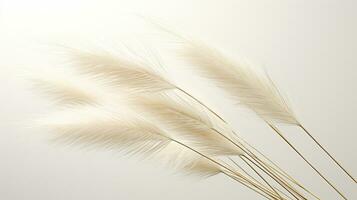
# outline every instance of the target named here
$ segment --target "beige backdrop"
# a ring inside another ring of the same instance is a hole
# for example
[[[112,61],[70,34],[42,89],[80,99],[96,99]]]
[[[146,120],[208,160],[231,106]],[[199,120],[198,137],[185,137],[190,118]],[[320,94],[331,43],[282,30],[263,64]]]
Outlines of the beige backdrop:
[[[155,36],[144,23],[136,18],[136,13],[161,19],[180,30],[226,51],[234,58],[244,57],[267,69],[290,100],[299,118],[306,127],[357,177],[356,143],[357,83],[357,38],[357,5],[355,0],[248,0],[100,0],[82,1],[64,0],[60,1],[38,0],[0,0],[0,186],[0,199],[7,200],[113,200],[126,199],[133,200],[170,199],[174,200],[262,199],[254,193],[222,176],[218,176],[199,181],[176,174],[164,167],[152,162],[142,162],[136,158],[123,157],[119,154],[102,151],[84,151],[71,147],[50,144],[48,134],[28,127],[30,119],[51,109],[50,104],[32,91],[22,79],[23,71],[40,67],[44,68],[61,67],[54,57],[60,53],[54,48],[56,44],[77,45],[83,46],[100,45],[114,46],[128,36],[142,40]],[[340,198],[280,140],[252,114],[240,109],[232,109],[232,102],[220,98],[224,95],[202,83],[199,79],[189,78],[184,71],[175,77],[181,84],[203,99],[209,99],[209,104],[218,109],[248,141],[268,154],[298,179],[324,198],[333,200]],[[296,128],[284,127],[299,148],[352,199],[357,199],[356,186],[304,136]]]

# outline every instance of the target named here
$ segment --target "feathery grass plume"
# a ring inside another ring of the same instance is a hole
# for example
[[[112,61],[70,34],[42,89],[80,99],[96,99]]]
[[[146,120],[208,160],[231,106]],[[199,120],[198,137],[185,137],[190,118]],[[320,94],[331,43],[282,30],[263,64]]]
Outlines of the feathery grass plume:
[[[206,113],[200,110],[200,107],[196,107],[193,105],[176,96],[176,98],[162,95],[150,95],[150,97],[140,97],[135,100],[135,106],[143,108],[143,110],[148,112],[155,118],[159,119],[159,123],[166,124],[174,132],[178,133],[177,137],[181,138],[186,142],[200,151],[208,155],[218,156],[231,155],[237,155],[243,158],[242,160],[248,159],[253,162],[249,157],[251,153],[245,157],[246,150],[241,149],[245,147],[238,145],[240,143],[235,143],[230,132],[221,132],[214,128],[214,124]],[[293,187],[285,182],[280,181],[280,177],[273,174],[275,179],[279,179],[277,183],[303,197],[300,193],[293,189]],[[249,164],[247,165],[274,190],[272,186],[264,179],[264,177]],[[272,167],[268,168],[264,166],[259,166],[254,162],[255,165],[260,168],[264,168],[269,171]],[[265,171],[267,175],[272,176],[270,172]],[[254,155],[253,159],[257,157]]]
[[[81,50],[71,49],[69,55],[75,67],[82,73],[88,74],[104,82],[111,87],[118,88],[125,90],[127,94],[141,94],[166,91],[171,90],[176,90],[198,102],[216,117],[225,122],[223,118],[216,113],[209,107],[188,92],[177,85],[160,73],[139,59],[131,59],[118,55],[114,55],[108,52],[103,51],[101,52],[90,52]]]
[[[151,18],[139,15],[139,17],[153,25],[160,30],[185,42],[185,48],[183,53],[190,61],[192,63],[199,67],[202,74],[208,78],[215,80],[217,84],[223,88],[235,99],[255,112],[271,126],[276,122],[295,125],[302,129],[333,161],[352,180],[357,183],[356,179],[329,153],[323,145],[318,142],[316,138],[312,136],[310,132],[297,120],[292,110],[288,105],[273,82],[267,74],[258,73],[242,63],[238,64],[228,59],[215,49],[209,47],[203,43],[198,42],[183,36],[163,25]],[[275,130],[277,127],[271,127]]]
[[[215,81],[219,87],[223,89],[233,97],[239,104],[243,104],[253,110],[266,121],[270,123],[279,122],[290,124],[298,124],[294,114],[282,96],[274,85],[270,78],[261,74],[256,73],[252,68],[244,64],[237,64],[223,56],[218,50],[211,48],[202,43],[196,42],[191,42],[190,45],[185,46],[183,53],[184,58],[200,71],[202,75],[211,80]]]
[[[240,104],[242,104],[254,111],[259,116],[277,133],[282,137],[305,162],[338,193],[345,199],[347,198],[328,180],[281,134],[274,124],[281,123],[295,125],[302,127],[296,118],[293,112],[284,99],[277,88],[268,75],[257,72],[247,65],[243,64],[238,64],[230,60],[224,56],[217,50],[210,47],[202,43],[193,41],[189,41],[184,48],[183,54],[186,59],[205,77],[216,82],[218,86],[224,90]]]
[[[93,90],[93,88],[81,85],[84,84],[79,76],[77,81],[66,82],[66,78],[53,81],[50,76],[46,76],[36,80],[35,85],[40,83],[45,84],[40,86],[47,94],[55,99],[63,99],[64,95],[67,101],[59,101],[66,104],[82,106],[69,107],[73,110],[67,110],[57,113],[57,115],[51,116],[43,121],[43,125],[48,126],[60,133],[58,140],[70,143],[81,144],[86,147],[102,147],[112,149],[123,149],[128,153],[141,153],[147,156],[156,155],[160,152],[167,152],[162,149],[166,149],[167,141],[156,138],[147,139],[140,137],[136,134],[138,130],[142,130],[142,128],[138,128],[133,131],[130,127],[135,126],[130,121],[124,125],[117,122],[120,118],[115,117],[107,110],[112,110],[116,105],[110,102],[109,107],[99,107],[102,109],[96,109],[97,107],[107,103],[102,101],[113,96],[104,93],[104,91]],[[232,178],[262,195],[274,199],[281,198],[275,192],[265,188],[259,183],[248,177],[238,174],[228,166],[223,165],[225,173]],[[210,176],[215,174],[212,165],[207,165],[207,158],[189,162],[178,162],[185,159],[180,158],[173,167],[189,173],[194,173],[203,176]],[[126,134],[117,135],[114,131],[120,127]],[[213,148],[206,145],[206,149],[215,149],[217,145],[213,144]],[[81,95],[78,102],[77,94],[91,94],[89,95]],[[208,163],[217,165],[217,161],[213,160]],[[93,77],[93,84],[98,80]],[[91,98],[100,96],[102,98]],[[185,158],[189,161],[189,156]],[[211,135],[212,138],[218,137]],[[191,146],[185,146],[187,149]],[[95,104],[93,99],[96,99]]]
[[[57,104],[68,105],[90,104],[94,104],[98,102],[101,96],[97,94],[100,93],[100,89],[98,89],[96,85],[94,85],[89,81],[79,77],[71,77],[70,75],[64,76],[57,74],[47,74],[41,73],[41,75],[35,76],[31,74],[31,82],[33,86],[36,90],[40,90],[43,94],[55,101]]]
[[[211,176],[222,173],[250,188],[269,199],[276,199],[275,194],[254,181],[249,179],[234,171],[229,167],[222,164],[217,160],[206,155],[180,141],[173,138],[164,130],[145,120],[138,117],[131,117],[126,114],[125,117],[118,113],[104,108],[93,106],[83,106],[64,110],[39,121],[41,125],[49,128],[58,134],[59,139],[71,143],[78,143],[87,146],[103,147],[115,150],[122,149],[131,154],[141,154],[146,157],[151,156],[156,158],[163,159],[173,167],[186,173],[199,175],[204,177]]]
[[[216,165],[213,165],[206,160],[193,153],[186,148],[175,143],[171,143],[166,146],[164,150],[156,153],[153,157],[155,159],[160,159],[169,166],[179,171],[183,171],[184,173],[189,175],[192,173],[199,175],[199,177],[207,177],[215,175],[220,173],[219,167],[218,169]]]
[[[216,81],[217,85],[224,89],[226,91],[241,104],[243,104],[252,110],[271,125],[278,123],[290,124],[298,126],[335,162],[355,183],[357,183],[353,176],[316,140],[296,118],[293,111],[287,103],[270,77],[265,73],[260,73],[247,64],[245,63],[236,63],[222,55],[218,50],[209,47],[202,43],[193,41],[187,46],[183,53],[184,57],[188,59],[193,65],[200,67],[202,74],[208,78]]]
[[[184,168],[188,169],[191,162],[192,164],[191,169],[205,175],[214,175],[220,172],[220,168],[208,162],[204,162],[195,155],[189,155],[186,149],[173,144],[169,136],[165,131],[143,119],[131,117],[126,114],[124,118],[120,113],[113,111],[108,111],[106,108],[93,106],[84,106],[63,110],[55,113],[39,121],[40,125],[48,128],[56,134],[56,140],[71,144],[77,144],[87,146],[101,147],[113,150],[120,150],[130,154],[143,154],[145,157],[159,154],[163,159],[166,152],[170,155],[167,158],[176,160],[169,162],[180,165]],[[175,153],[186,159],[175,159]],[[197,169],[193,166],[202,166],[203,170]],[[180,161],[187,161],[187,163],[177,163]],[[199,162],[199,164],[194,162]]]
[[[120,56],[116,56],[104,51],[95,53],[77,50],[72,50],[69,54],[76,67],[80,72],[93,75],[93,76],[104,79],[106,81],[111,85],[115,87],[120,87],[127,90],[130,93],[145,93],[156,92],[175,88],[175,86],[163,76],[152,68],[150,68],[138,60],[130,59]]]
[[[123,88],[131,94],[149,93],[169,90],[170,89],[176,89],[203,106],[211,113],[223,121],[225,121],[221,117],[202,102],[197,99],[162,76],[149,68],[143,63],[129,61],[128,59],[121,57],[114,57],[113,55],[106,53],[90,53],[82,51],[75,51],[72,55],[73,61],[79,66],[75,66],[82,72],[88,73],[97,78],[105,79],[111,86]],[[227,137],[228,141],[227,144],[239,146]],[[217,138],[217,136],[211,135],[209,136]],[[191,134],[191,132],[187,132],[186,134]]]
[[[121,56],[115,56],[109,53],[90,53],[82,51],[72,51],[71,54],[75,64],[80,71],[87,75],[90,74],[93,82],[97,82],[97,79],[105,80],[110,86],[118,87],[126,91],[130,94],[137,94],[158,92],[175,89],[192,99],[203,106],[212,114],[224,121],[218,114],[214,112],[202,102],[196,99],[196,98],[169,81],[160,74],[149,68],[148,68],[146,63],[136,62]],[[184,135],[191,140],[188,140],[197,144],[201,144],[201,149],[210,150],[212,154],[224,154],[217,146],[221,145],[225,143],[230,145],[232,147],[224,147],[231,150],[233,145],[239,148],[234,149],[234,151],[240,151],[241,147],[226,135],[220,133],[224,138],[217,137],[217,134],[208,134],[210,139],[212,144],[202,142],[198,142],[198,136],[202,137],[205,134],[192,134],[192,132],[186,131]],[[215,140],[223,142],[218,145],[212,141],[216,141]],[[208,131],[219,133],[215,130],[211,129]],[[285,183],[283,187],[288,187]],[[257,167],[259,162],[255,163]],[[95,91],[91,91],[91,93],[95,93]],[[258,166],[263,168],[266,166]],[[279,180],[278,184],[282,184]],[[270,176],[272,174],[266,173]]]
[[[206,154],[215,156],[222,155],[242,155],[243,151],[225,138],[227,137],[231,137],[229,132],[225,133],[225,137],[222,137],[214,127],[214,123],[204,110],[188,102],[176,95],[172,97],[165,95],[150,95],[152,96],[141,97],[133,100],[138,107],[151,114],[151,116],[157,119],[162,123],[167,125],[170,130],[178,133],[177,136],[188,142],[190,144]]]
[[[146,126],[141,126],[145,123],[138,123],[137,125],[135,120],[123,120],[116,110],[110,110],[104,106],[97,106],[83,105],[85,106],[65,108],[50,114],[38,120],[38,125],[49,128],[61,138],[71,137],[74,135],[78,136],[79,141],[82,135],[95,138],[94,141],[100,143],[101,139],[105,140],[107,135],[108,137],[115,136],[119,132],[118,136],[120,136],[119,141],[137,140],[141,140],[141,136],[146,134],[140,134],[140,130],[146,130]],[[157,141],[164,139],[163,135],[157,134],[151,134],[156,138],[152,137],[151,139]],[[153,127],[148,127],[146,132],[151,133],[159,132]],[[131,127],[136,127],[137,132],[135,133],[125,132]],[[112,138],[114,143],[121,144]],[[141,141],[145,141],[145,137],[144,139]]]
[[[154,92],[161,92],[171,90],[176,90],[193,99],[199,103],[211,112],[217,117],[224,121],[218,114],[214,113],[211,109],[189,93],[167,78],[158,71],[156,71],[146,62],[139,60],[141,59],[129,59],[120,55],[114,55],[106,51],[92,52],[75,49],[71,49],[69,52],[69,56],[74,64],[74,67],[78,69],[80,73],[92,75],[93,77],[102,81],[108,85],[117,88],[123,89],[128,94],[143,94],[147,93],[150,94]],[[138,58],[138,56],[134,57]]]

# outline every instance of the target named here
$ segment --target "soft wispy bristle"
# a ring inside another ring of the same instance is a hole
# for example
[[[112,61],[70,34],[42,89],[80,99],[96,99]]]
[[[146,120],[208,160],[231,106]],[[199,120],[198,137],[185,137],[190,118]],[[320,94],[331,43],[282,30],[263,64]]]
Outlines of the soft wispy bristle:
[[[207,177],[215,175],[221,172],[221,168],[215,164],[183,146],[176,143],[171,143],[165,147],[164,151],[159,152],[155,156],[162,160],[169,166],[170,166],[178,171],[182,172],[185,174],[189,175],[193,174],[199,177]]]
[[[222,172],[229,177],[251,188],[255,191],[260,190],[264,193],[274,196],[273,192],[254,180],[248,174],[247,178],[223,161],[230,155],[246,156],[241,147],[232,136],[232,132],[224,120],[192,95],[173,84],[164,76],[152,69],[148,65],[108,53],[94,53],[74,50],[69,53],[76,70],[74,81],[68,82],[66,78],[53,80],[50,76],[38,80],[37,85],[57,101],[67,104],[80,104],[80,106],[69,106],[39,121],[40,125],[46,127],[55,132],[58,140],[71,144],[78,144],[84,147],[103,147],[107,149],[124,151],[129,154],[137,154],[147,158],[156,159],[167,164],[171,167],[187,174],[194,174],[204,177],[212,176]],[[231,71],[238,74],[239,70],[218,70],[214,67],[226,62],[207,62],[205,57],[193,56],[192,62],[205,66],[211,63],[213,67],[203,72],[211,72],[208,77],[215,78],[223,82],[224,76],[228,76],[226,83],[221,85],[231,87],[240,92],[246,90],[241,87],[233,86],[233,77],[228,75]],[[245,98],[238,98],[241,100],[256,99],[248,92]],[[260,101],[246,105],[254,105],[258,108],[265,102]],[[241,76],[248,75],[249,70],[242,70]],[[281,111],[269,104],[274,112]],[[125,103],[119,97],[122,93],[125,97]],[[178,89],[169,92],[165,92],[171,89]],[[105,89],[100,87],[106,85]]]
[[[81,145],[85,147],[103,147],[107,149],[123,151],[130,154],[140,154],[146,157],[156,158],[169,165],[173,168],[190,174],[196,174],[203,177],[215,175],[220,172],[220,167],[211,162],[195,152],[173,141],[166,132],[148,121],[132,116],[120,114],[100,107],[87,106],[68,109],[58,112],[39,121],[40,125],[48,128],[57,134],[57,140],[70,144],[74,144]]]
[[[159,120],[159,122],[164,124],[177,135],[176,136],[182,139],[206,154],[215,156],[220,155],[241,155],[242,151],[224,137],[230,137],[230,133],[218,133],[218,131],[214,129],[214,124],[206,113],[200,109],[200,108],[186,102],[176,96],[176,98],[170,97],[166,95],[136,98],[135,103],[145,111],[151,114],[151,116]]]
[[[237,63],[234,62],[222,55],[219,51],[208,46],[200,42],[192,41],[185,45],[182,53],[187,60],[205,77],[216,82],[218,86],[223,89],[240,104],[244,105],[251,109],[268,122],[277,122],[291,124],[298,124],[293,112],[286,102],[285,100],[267,74],[260,73],[247,64]]]
[[[44,72],[34,75],[28,75],[28,79],[33,87],[33,89],[38,90],[51,99],[55,102],[61,105],[76,105],[97,104],[104,99],[105,94],[105,87],[101,87],[101,85],[97,84],[91,79],[87,77],[74,75],[74,74],[68,71],[60,71],[56,73],[52,72],[53,73]],[[63,73],[64,75],[60,75]]]
[[[44,118],[39,120],[39,124],[57,133],[58,139],[72,143],[80,143],[84,145],[93,144],[91,145],[102,146],[108,148],[121,148],[133,145],[143,145],[149,141],[160,144],[165,144],[167,140],[162,131],[158,128],[147,123],[141,122],[138,120],[131,120],[129,116],[126,120],[122,120],[122,116],[113,111],[109,111],[105,107],[87,106],[71,108],[57,112]],[[147,148],[142,148],[143,151]]]
[[[78,51],[69,52],[72,59],[79,71],[83,73],[87,73],[98,77],[103,79],[108,82],[111,86],[118,87],[125,89],[130,93],[146,93],[162,91],[176,87],[173,85],[156,71],[144,65],[137,60],[131,60],[121,56],[117,55],[113,55],[109,53],[105,52],[97,53],[91,53],[83,51]]]

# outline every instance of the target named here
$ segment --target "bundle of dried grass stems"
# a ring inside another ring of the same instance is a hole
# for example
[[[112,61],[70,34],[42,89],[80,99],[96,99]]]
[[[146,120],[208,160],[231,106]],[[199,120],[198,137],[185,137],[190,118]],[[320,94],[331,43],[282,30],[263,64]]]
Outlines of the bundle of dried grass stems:
[[[64,77],[52,76],[37,77],[33,79],[37,87],[56,100],[61,107],[59,111],[41,120],[41,124],[56,132],[59,140],[71,143],[122,150],[131,154],[138,154],[164,162],[171,167],[189,174],[195,174],[204,177],[222,174],[249,188],[267,199],[283,200],[288,199],[321,199],[283,170],[266,156],[242,139],[223,117],[189,92],[182,88],[139,57],[134,59],[116,55],[106,52],[93,52],[71,49],[68,54],[77,72],[72,79],[68,75]],[[295,125],[301,128],[316,141],[296,118],[293,112],[267,74],[258,73],[249,66],[237,64],[224,57],[220,52],[200,42],[185,38],[179,37],[183,44],[179,53],[188,62],[204,77],[214,82],[238,102],[252,110],[259,116],[303,158],[323,179],[345,199],[347,198],[309,162],[284,136],[276,125],[280,123],[285,124]]]

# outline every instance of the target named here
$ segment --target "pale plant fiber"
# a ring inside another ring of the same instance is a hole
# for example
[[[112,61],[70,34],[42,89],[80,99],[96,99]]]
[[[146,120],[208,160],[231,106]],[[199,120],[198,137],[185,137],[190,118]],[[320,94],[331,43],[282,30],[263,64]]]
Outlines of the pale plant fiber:
[[[155,96],[150,98],[142,96],[139,97],[135,96],[132,99],[147,111],[153,113],[167,124],[170,124],[174,131],[180,131],[179,136],[186,138],[190,144],[211,155],[240,155],[242,152],[225,139],[218,135],[212,130],[213,126],[212,119],[201,109],[176,97],[176,102],[173,97],[153,95]],[[119,56],[114,57],[107,53],[100,53],[94,54],[81,51],[76,51],[73,55],[73,61],[78,64],[79,72],[89,73],[97,78],[106,80],[111,86],[121,88],[130,94],[148,94],[154,92],[158,92],[176,88],[176,86],[172,84],[162,76],[144,65],[140,65]]]
[[[303,126],[296,118],[292,110],[267,73],[260,73],[256,70],[252,69],[249,65],[242,63],[237,63],[224,56],[217,50],[208,46],[203,43],[181,37],[185,41],[183,50],[178,53],[184,57],[187,61],[205,77],[210,80],[212,80],[235,100],[236,100],[237,104],[244,105],[253,111],[265,121],[307,164],[329,185],[343,198],[347,199],[345,195],[338,189],[313,165],[287,140],[275,126],[276,123],[281,123],[295,125],[302,128],[307,135],[339,166],[355,183],[356,181],[352,175],[319,143]]]
[[[45,118],[39,121],[40,125],[49,128],[57,134],[59,140],[63,142],[77,144],[87,146],[103,147],[107,149],[116,150],[121,150],[130,154],[139,154],[145,157],[150,157],[158,159],[176,169],[181,170],[189,174],[193,173],[202,176],[211,176],[221,172],[221,169],[216,165],[211,163],[195,153],[172,141],[166,132],[158,127],[147,121],[134,117],[128,117],[127,112],[124,119],[123,114],[119,112],[107,111],[101,107],[87,106],[67,109]]]
[[[46,76],[37,76],[32,78],[35,86],[50,97],[56,100],[58,103],[70,108],[47,117],[42,120],[40,124],[51,129],[59,134],[57,140],[72,144],[73,143],[81,144],[87,146],[102,147],[112,149],[121,149],[128,153],[138,153],[157,158],[164,157],[168,160],[163,163],[168,163],[174,168],[179,169],[188,173],[194,173],[205,177],[214,175],[220,172],[220,168],[193,152],[173,142],[169,139],[159,135],[166,133],[158,128],[146,121],[122,119],[120,113],[108,112],[123,102],[114,102],[117,100],[113,94],[103,92],[106,87],[94,87],[86,82],[82,75],[78,76],[74,80],[67,77],[58,78],[58,75],[50,75],[46,74]],[[72,56],[80,72],[88,75],[84,76],[96,84],[106,83],[106,86],[119,87],[132,94],[143,93],[156,92],[172,88],[166,80],[148,68],[139,65],[134,62],[121,57],[115,57],[105,53],[96,54],[96,55],[81,51],[76,51]],[[203,142],[200,147],[209,152],[213,152],[208,145],[204,148]],[[121,115],[127,116],[127,112]]]
[[[77,67],[80,72],[89,74],[104,80],[110,85],[114,87],[119,87],[122,89],[126,89],[129,93],[133,94],[140,93],[147,93],[161,91],[175,88],[175,86],[167,80],[161,74],[146,66],[142,63],[136,60],[131,60],[126,58],[122,56],[114,56],[107,52],[103,52],[92,53],[78,50],[72,52],[72,61],[76,64],[75,67]]]
[[[218,86],[222,88],[227,93],[240,105],[244,105],[251,109],[266,121],[273,123],[276,122],[291,124],[298,124],[298,123],[293,112],[281,94],[267,74],[259,73],[251,68],[248,64],[236,63],[223,56],[219,51],[208,46],[200,42],[195,41],[191,41],[187,44],[185,44],[184,50],[179,54],[184,56],[187,61],[191,63],[193,67],[197,69],[205,77],[216,82]]]
[[[235,100],[237,104],[244,105],[253,111],[267,122],[272,123],[276,122],[296,125],[300,125],[293,112],[267,73],[260,73],[247,64],[245,63],[237,63],[226,57],[218,50],[209,46],[204,43],[182,35],[162,24],[152,18],[143,16],[138,16],[141,18],[163,32],[173,36],[178,43],[182,44],[183,48],[177,53],[187,62],[204,76],[208,79],[213,81]]]
[[[243,152],[219,134],[217,134],[214,128],[214,123],[207,113],[202,110],[198,107],[183,100],[177,97],[174,99],[166,95],[160,95],[162,96],[149,97],[149,96],[136,99],[135,103],[144,110],[152,115],[160,121],[168,125],[169,128],[175,132],[178,132],[178,137],[181,137],[190,144],[206,154],[215,156],[224,155],[242,155]],[[230,138],[230,133],[226,131],[226,136]]]
[[[54,100],[56,102],[63,105],[74,104],[87,104],[94,103],[98,102],[99,98],[98,94],[102,93],[99,91],[94,91],[97,87],[83,80],[79,80],[79,77],[74,78],[70,78],[67,76],[61,76],[50,74],[52,75],[45,74],[40,75],[42,76],[32,76],[32,82],[35,88]]]
[[[230,166],[220,161],[219,157],[226,157],[231,155],[244,156],[245,152],[241,149],[229,127],[224,123],[222,128],[222,122],[212,115],[218,115],[210,110],[201,102],[191,102],[197,100],[174,84],[164,76],[141,62],[136,62],[124,57],[114,56],[107,52],[93,53],[77,50],[70,53],[75,68],[79,72],[77,81],[69,81],[47,77],[37,78],[35,82],[38,87],[68,108],[47,117],[41,121],[42,125],[58,133],[59,140],[69,143],[81,144],[85,146],[100,147],[114,150],[118,149],[131,154],[138,154],[155,159],[160,160],[174,168],[189,174],[195,174],[205,177],[217,174],[221,172],[251,188],[269,199],[285,199],[260,183],[248,176],[241,174]],[[227,64],[225,59],[221,56],[221,61],[217,61],[210,70],[202,72],[213,74],[206,76],[222,81],[224,76],[230,77],[226,83],[221,83],[223,87],[234,89],[235,91],[256,90],[262,96],[269,92],[274,94],[275,102],[263,101],[248,92],[244,100],[248,102],[254,100],[249,106],[257,106],[261,116],[265,118],[272,117],[276,121],[295,124],[293,117],[282,113],[289,109],[278,92],[269,87],[262,90],[257,89],[250,85],[237,88],[233,83],[235,79],[232,74],[240,72],[229,68],[220,71],[214,68],[220,64]],[[180,95],[166,95],[170,91],[182,91],[192,99],[181,98]],[[247,77],[255,73],[248,70],[242,70],[240,75],[241,79],[248,82]],[[192,58],[190,61],[204,66],[206,56],[198,60]],[[134,114],[129,116],[127,111],[121,110],[120,105],[130,109]],[[216,52],[201,52],[211,58]],[[262,108],[266,105],[270,106],[271,113]],[[257,76],[253,76],[252,80],[265,80]],[[120,95],[125,96],[125,101],[118,101]],[[280,109],[276,102],[283,104],[284,109]],[[107,90],[108,86],[120,90]],[[293,191],[292,187],[287,190]]]

